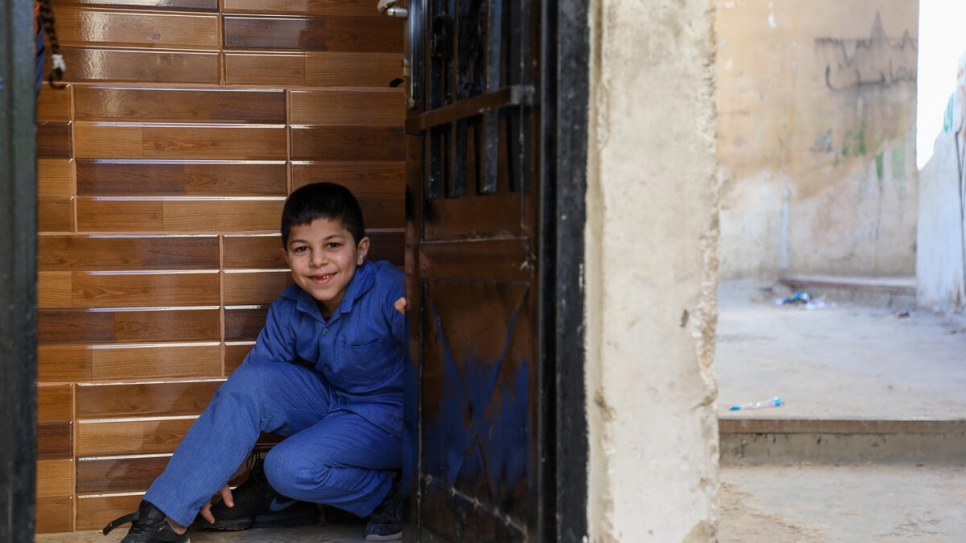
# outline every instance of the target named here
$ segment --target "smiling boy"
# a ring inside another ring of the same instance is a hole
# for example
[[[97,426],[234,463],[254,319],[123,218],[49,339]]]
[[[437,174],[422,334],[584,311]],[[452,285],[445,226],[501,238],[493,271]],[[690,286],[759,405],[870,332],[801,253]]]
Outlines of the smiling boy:
[[[402,374],[406,339],[404,329],[404,281],[402,272],[388,262],[367,262],[370,240],[366,237],[360,205],[348,189],[332,183],[315,183],[296,190],[287,198],[282,218],[282,250],[295,282],[270,307],[265,326],[243,364],[233,372],[183,439],[165,469],[147,491],[137,512],[110,523],[104,533],[129,520],[133,525],[122,543],[189,543],[185,527],[193,523],[209,528],[235,530],[258,526],[310,524],[318,520],[318,504],[327,504],[369,519],[366,529],[368,541],[400,540],[398,477],[394,476],[402,462]],[[226,483],[250,452],[262,431],[286,436],[252,470],[248,480],[232,492]],[[222,501],[212,506],[210,498],[221,493]]]

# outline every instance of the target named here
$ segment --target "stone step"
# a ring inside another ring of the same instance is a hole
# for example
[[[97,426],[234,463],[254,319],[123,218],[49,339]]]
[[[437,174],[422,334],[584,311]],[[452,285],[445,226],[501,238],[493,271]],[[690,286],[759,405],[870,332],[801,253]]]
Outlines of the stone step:
[[[721,418],[719,422],[720,448],[720,461],[723,466],[742,466],[797,463],[825,464],[870,463],[901,463],[959,465],[966,466],[966,420],[862,420]]]
[[[814,297],[823,297],[832,302],[848,302],[909,309],[915,308],[917,284],[914,276],[869,277],[863,276],[846,276],[816,274],[812,275],[787,275],[780,278],[779,282],[795,290],[803,290],[808,292]]]

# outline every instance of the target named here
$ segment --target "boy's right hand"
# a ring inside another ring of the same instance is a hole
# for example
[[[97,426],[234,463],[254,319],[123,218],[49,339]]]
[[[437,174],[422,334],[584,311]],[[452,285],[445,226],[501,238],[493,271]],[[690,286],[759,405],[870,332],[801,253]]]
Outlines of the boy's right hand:
[[[219,492],[220,495],[224,503],[229,507],[234,507],[233,496],[230,487],[226,484]],[[201,508],[200,512],[201,516],[207,520],[208,522],[213,524],[215,520],[210,510],[212,506],[212,501],[210,500]]]
[[[399,312],[404,315],[408,307],[408,302],[405,297],[401,297],[394,304],[394,308]]]

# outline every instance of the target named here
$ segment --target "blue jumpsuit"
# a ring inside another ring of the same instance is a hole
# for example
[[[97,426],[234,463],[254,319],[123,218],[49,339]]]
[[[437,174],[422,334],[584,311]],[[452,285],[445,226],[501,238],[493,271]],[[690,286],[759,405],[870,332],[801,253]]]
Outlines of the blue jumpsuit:
[[[404,274],[388,262],[365,263],[357,269],[337,310],[326,323],[314,299],[295,284],[270,306],[266,323],[247,359],[219,389],[205,410],[192,426],[162,473],[143,496],[177,523],[190,526],[202,506],[223,487],[254,446],[260,432],[273,432],[287,437],[267,454],[264,466],[269,483],[282,495],[305,501],[332,505],[360,516],[368,516],[390,491],[391,471],[402,467],[402,377],[406,342],[404,316],[394,309],[394,302],[404,295]]]

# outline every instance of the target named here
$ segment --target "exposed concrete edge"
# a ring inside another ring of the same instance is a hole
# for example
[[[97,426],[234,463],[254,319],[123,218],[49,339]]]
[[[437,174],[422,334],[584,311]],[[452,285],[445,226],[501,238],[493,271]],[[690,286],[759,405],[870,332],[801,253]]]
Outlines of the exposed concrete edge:
[[[736,419],[720,418],[719,423],[719,432],[723,437],[727,434],[832,434],[895,435],[903,434],[926,435],[959,435],[966,436],[966,420],[872,420],[850,419]]]
[[[822,287],[877,292],[885,292],[895,294],[915,296],[917,291],[916,277],[864,277],[817,275],[788,275],[780,278],[780,282],[794,288]]]

